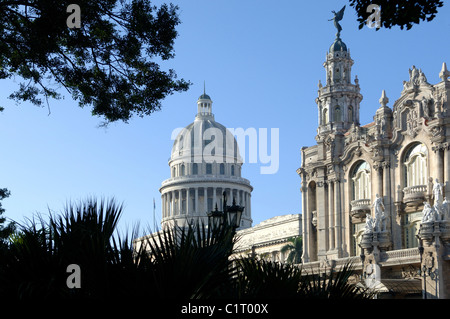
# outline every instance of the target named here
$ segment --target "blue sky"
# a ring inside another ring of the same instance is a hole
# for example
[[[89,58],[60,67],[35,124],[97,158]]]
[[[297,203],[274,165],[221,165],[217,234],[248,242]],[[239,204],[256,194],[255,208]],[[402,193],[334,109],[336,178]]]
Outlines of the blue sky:
[[[400,95],[403,80],[408,80],[408,70],[413,65],[422,69],[431,84],[439,82],[438,75],[443,62],[450,63],[448,34],[450,30],[450,10],[446,3],[432,22],[422,23],[407,31],[394,28],[390,30],[358,29],[355,12],[347,1],[241,0],[208,0],[171,1],[180,6],[181,25],[177,28],[179,34],[175,46],[175,59],[163,63],[163,69],[174,68],[179,76],[194,83],[188,92],[175,94],[164,100],[162,110],[146,118],[135,118],[127,124],[115,123],[106,128],[98,128],[101,119],[91,116],[89,108],[82,109],[69,97],[58,101],[50,100],[50,108],[41,108],[25,103],[17,105],[6,97],[18,86],[20,79],[0,81],[0,97],[5,110],[0,116],[0,187],[7,187],[13,195],[3,202],[6,217],[21,222],[39,212],[46,215],[49,209],[54,212],[61,211],[66,203],[92,196],[108,198],[113,197],[124,204],[125,209],[120,223],[124,230],[139,222],[142,227],[153,227],[153,199],[156,199],[156,213],[159,220],[161,206],[159,189],[161,182],[169,177],[168,159],[172,148],[171,131],[193,122],[197,110],[196,103],[206,80],[206,90],[213,100],[213,112],[217,121],[230,128],[279,128],[279,168],[276,174],[260,174],[261,162],[244,164],[242,176],[249,179],[254,189],[252,196],[253,225],[277,215],[301,213],[300,177],[295,173],[300,164],[300,148],[315,144],[317,121],[316,97],[318,80],[325,84],[324,60],[326,52],[334,40],[336,31],[331,21],[332,13],[347,5],[342,24],[341,37],[349,49],[353,60],[352,78],[358,76],[363,98],[360,117],[362,125],[372,121],[381,93],[385,88],[391,106]],[[153,1],[157,5],[165,1]]]

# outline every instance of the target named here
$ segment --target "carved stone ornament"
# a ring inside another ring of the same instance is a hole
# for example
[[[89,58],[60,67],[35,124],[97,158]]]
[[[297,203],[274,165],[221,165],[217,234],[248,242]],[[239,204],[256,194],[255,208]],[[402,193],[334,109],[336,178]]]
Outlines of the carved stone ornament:
[[[420,125],[419,118],[417,111],[418,110],[412,109],[411,109],[407,116],[407,128],[406,133],[413,138],[417,135],[420,129],[419,126]]]
[[[442,66],[441,72],[439,73],[439,77],[443,82],[447,81],[449,76],[450,76],[450,72],[447,69],[446,63],[444,62]]]
[[[433,253],[430,251],[426,257],[425,256],[424,265],[425,266],[428,273],[430,273],[434,267],[434,260]]]
[[[317,211],[312,211],[311,216],[312,217],[311,222],[314,227],[317,227]]]
[[[430,134],[432,137],[436,137],[443,136],[445,132],[444,133],[444,128],[441,126],[434,126],[429,129]]]
[[[403,81],[403,90],[413,89],[417,89],[418,87],[423,85],[430,86],[425,75],[422,71],[421,69],[417,69],[413,64],[412,69],[409,69],[409,81]]]

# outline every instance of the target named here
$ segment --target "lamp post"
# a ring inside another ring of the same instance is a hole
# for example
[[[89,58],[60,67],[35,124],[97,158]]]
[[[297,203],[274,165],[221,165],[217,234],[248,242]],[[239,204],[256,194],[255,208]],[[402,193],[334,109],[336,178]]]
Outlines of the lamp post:
[[[241,220],[244,207],[237,205],[234,199],[233,200],[232,206],[227,206],[227,198],[225,190],[223,193],[223,210],[219,211],[216,202],[215,210],[208,213],[208,225],[212,227],[230,226],[234,229],[237,229],[240,225]]]
[[[359,243],[360,249],[361,247],[361,252],[360,257],[362,264],[361,276],[361,280],[364,280],[365,278],[365,259],[366,257],[364,251],[364,247],[363,249]]]
[[[426,268],[425,264],[422,268],[422,265],[424,249],[423,245],[422,240],[418,235],[415,236],[418,238],[419,244],[418,251],[419,249],[420,259],[420,266],[419,270],[420,274],[424,274],[423,275],[424,286],[423,299],[427,299],[426,280]]]

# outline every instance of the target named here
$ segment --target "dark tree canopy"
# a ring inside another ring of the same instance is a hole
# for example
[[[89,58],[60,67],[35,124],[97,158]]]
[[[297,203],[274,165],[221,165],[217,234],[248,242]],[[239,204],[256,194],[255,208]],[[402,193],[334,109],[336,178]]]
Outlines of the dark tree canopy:
[[[186,91],[191,83],[182,79],[178,80],[174,70],[163,71],[157,62],[174,58],[174,41],[177,36],[176,27],[180,22],[177,12],[178,6],[164,4],[159,7],[152,5],[149,0],[76,0],[80,10],[80,28],[69,26],[68,21],[76,21],[70,17],[77,11],[68,11],[68,6],[75,1],[57,0],[1,0],[0,8],[0,79],[10,78],[17,75],[23,79],[17,91],[13,92],[9,97],[19,102],[28,101],[36,105],[43,105],[50,98],[58,99],[62,97],[60,89],[65,88],[81,107],[90,106],[93,114],[111,122],[121,120],[126,122],[135,115],[142,117],[160,109],[162,99],[175,92]]]
[[[381,9],[381,26],[389,29],[395,26],[399,26],[402,30],[406,27],[407,30],[411,29],[414,24],[418,24],[422,21],[432,21],[436,16],[438,8],[443,6],[443,1],[437,0],[420,0],[416,1],[408,0],[397,1],[389,0],[379,0],[375,1],[371,0],[350,0],[350,5],[355,8],[358,17],[357,20],[359,23],[359,29],[363,28],[372,12],[367,12],[367,8],[373,3],[379,5]]]
[[[15,227],[13,222],[6,224],[6,217],[2,216],[5,211],[5,210],[2,206],[2,205],[1,201],[6,198],[10,196],[10,191],[9,191],[5,188],[0,188],[0,248],[11,234],[14,232]]]

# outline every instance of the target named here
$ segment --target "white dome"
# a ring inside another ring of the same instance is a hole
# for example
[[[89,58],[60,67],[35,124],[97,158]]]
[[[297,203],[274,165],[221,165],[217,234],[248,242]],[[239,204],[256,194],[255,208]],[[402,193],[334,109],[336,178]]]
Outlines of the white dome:
[[[197,117],[195,121],[181,130],[174,142],[172,149],[170,162],[180,160],[187,162],[194,162],[199,163],[206,162],[210,163],[214,162],[219,163],[242,163],[242,159],[240,155],[238,145],[235,137],[227,128],[209,117]]]
[[[241,177],[242,162],[236,138],[226,127],[215,121],[212,112],[212,101],[208,95],[204,94],[197,101],[198,111],[194,121],[179,132],[173,144],[171,155],[169,162],[171,177],[163,182],[160,190],[162,197],[162,227],[169,227],[175,225],[181,226],[196,221],[208,224],[207,214],[213,210],[217,204],[220,210],[223,204],[222,197],[224,191],[227,195],[228,200],[227,205],[231,205],[234,199],[236,204],[245,207],[243,214],[240,228],[252,227],[250,196],[253,189],[248,180]]]

